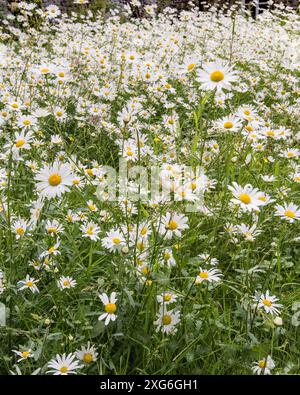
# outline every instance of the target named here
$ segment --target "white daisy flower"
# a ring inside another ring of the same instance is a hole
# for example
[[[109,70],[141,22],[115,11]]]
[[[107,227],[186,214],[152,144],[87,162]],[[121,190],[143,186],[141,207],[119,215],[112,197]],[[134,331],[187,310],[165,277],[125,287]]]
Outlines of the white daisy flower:
[[[157,299],[158,303],[166,305],[173,303],[177,300],[177,295],[174,294],[169,292],[164,292],[163,294],[159,295],[157,295]]]
[[[163,333],[170,334],[175,334],[177,331],[176,325],[180,322],[180,312],[173,309],[168,311],[164,305],[162,305],[159,310],[158,314],[157,319],[153,324],[157,326],[156,331],[162,331]]]
[[[202,269],[200,266],[199,271],[199,272],[196,278],[195,283],[197,285],[201,284],[203,282],[207,281],[210,283],[216,282],[220,282],[223,275],[219,269],[211,268],[213,269]]]
[[[68,277],[62,276],[61,276],[58,281],[57,283],[59,288],[62,290],[65,289],[69,289],[75,287],[77,283],[76,282],[72,277],[66,276]]]
[[[23,361],[21,360],[26,360],[33,357],[33,354],[31,349],[26,350],[22,351],[16,350],[12,350],[14,353],[20,357],[17,361],[18,362]]]
[[[197,71],[197,79],[201,84],[201,88],[205,90],[212,90],[217,89],[217,91],[221,91],[221,90],[225,89],[229,90],[233,82],[237,80],[236,72],[233,71],[231,67],[222,63],[220,61],[216,62],[211,62],[203,65],[201,70]]]
[[[33,278],[28,275],[25,276],[27,277],[23,280],[19,281],[17,285],[19,290],[21,291],[27,289],[28,289],[33,293],[39,293],[39,290],[36,284],[39,280],[37,280]]]
[[[123,235],[120,231],[116,229],[112,229],[112,230],[107,232],[105,237],[102,240],[102,246],[106,248],[113,252],[117,251],[121,251],[124,246],[127,244]]]
[[[253,363],[253,365],[252,370],[254,374],[261,375],[269,375],[271,374],[271,370],[275,368],[275,364],[273,360],[270,356],[267,356],[267,357]]]
[[[275,214],[276,216],[280,216],[282,219],[287,221],[291,223],[295,222],[295,221],[300,219],[300,208],[296,205],[293,203],[288,203],[290,204],[284,203],[284,205],[276,205],[275,207],[276,211]]]
[[[48,368],[52,368],[45,373],[51,373],[55,375],[62,375],[77,374],[76,370],[81,369],[84,365],[80,365],[79,361],[76,360],[76,355],[71,353],[67,355],[65,353],[62,355],[57,354],[55,358],[53,358],[48,364]]]
[[[264,295],[264,293],[260,294],[256,291],[254,296],[253,298],[256,303],[254,303],[253,307],[255,308],[262,309],[268,314],[274,315],[277,316],[280,314],[280,309],[282,309],[283,305],[281,304],[276,303],[279,299],[275,296],[270,295],[268,289]]]
[[[93,222],[91,221],[81,225],[80,229],[83,233],[82,237],[87,237],[94,241],[100,240],[99,239],[100,228]]]
[[[76,351],[76,355],[77,359],[85,363],[85,364],[89,364],[96,361],[98,354],[96,350],[94,345],[90,345],[90,342],[88,342],[87,346],[81,346],[81,349],[77,350]]]
[[[59,197],[65,192],[69,191],[69,188],[72,184],[72,180],[74,177],[71,166],[67,163],[63,164],[56,162],[51,166],[45,165],[43,169],[36,174],[35,178],[38,182],[37,187],[38,192],[44,197],[51,199],[57,196]]]
[[[259,211],[259,207],[265,203],[260,199],[261,193],[257,188],[253,188],[250,183],[243,187],[239,185],[234,181],[231,187],[229,184],[228,189],[233,193],[234,197],[231,201],[234,205],[239,205],[243,211],[253,211],[251,210]]]
[[[104,306],[105,313],[101,314],[98,318],[99,321],[104,320],[105,320],[105,325],[107,326],[111,319],[111,321],[115,321],[117,317],[115,313],[117,309],[116,303],[117,299],[116,296],[116,292],[112,292],[110,297],[105,293],[99,295],[100,298]]]
[[[182,231],[189,228],[188,223],[187,225],[188,219],[185,215],[180,214],[167,212],[161,219],[161,222],[159,228],[159,233],[164,237],[167,239],[171,239],[174,235],[178,237],[180,237]]]

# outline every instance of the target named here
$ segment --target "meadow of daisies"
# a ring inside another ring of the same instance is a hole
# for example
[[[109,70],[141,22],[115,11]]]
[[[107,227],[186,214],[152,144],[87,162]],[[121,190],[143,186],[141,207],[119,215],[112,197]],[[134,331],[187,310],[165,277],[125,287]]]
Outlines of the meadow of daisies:
[[[262,14],[256,20],[237,11],[224,15],[213,10],[203,13],[196,9],[176,15],[170,8],[157,16],[153,7],[147,7],[142,20],[116,14],[96,17],[84,9],[72,16],[63,15],[57,6],[51,5],[45,11],[22,1],[18,20],[11,16],[3,21],[0,36],[0,218],[0,374],[101,375],[108,374],[299,374],[300,370],[300,276],[299,114],[300,18],[295,12],[284,13],[280,9]]]

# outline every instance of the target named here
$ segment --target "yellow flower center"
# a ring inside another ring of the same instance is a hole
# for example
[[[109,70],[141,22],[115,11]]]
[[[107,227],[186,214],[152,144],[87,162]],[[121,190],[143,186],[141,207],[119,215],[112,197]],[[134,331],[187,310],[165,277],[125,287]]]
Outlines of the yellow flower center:
[[[83,361],[86,363],[91,363],[93,361],[93,357],[91,353],[85,353],[83,357]]]
[[[57,111],[56,114],[56,116],[61,117],[63,115],[62,111]]]
[[[59,77],[63,78],[65,75],[65,73],[63,72],[59,72],[58,75]]]
[[[191,185],[191,189],[194,190],[197,188],[197,184],[194,182],[192,182]]]
[[[86,173],[90,176],[94,175],[93,174],[93,170],[91,169],[86,169]]]
[[[289,218],[295,218],[296,214],[292,211],[290,210],[288,210],[284,212],[284,215]]]
[[[163,298],[163,299],[165,302],[169,302],[171,300],[172,296],[169,294],[165,294]]]
[[[26,286],[31,287],[33,286],[33,282],[31,281],[27,281],[26,284]]]
[[[56,251],[56,248],[53,246],[49,248],[48,251],[50,253],[52,253]]]
[[[45,67],[46,68],[42,68],[40,71],[43,73],[48,73],[49,71],[49,69]]]
[[[55,227],[50,227],[47,229],[48,233],[56,233],[57,232],[57,228]]]
[[[187,67],[188,71],[192,71],[195,67],[195,64],[193,63],[189,64]]]
[[[225,77],[223,72],[219,70],[217,70],[213,72],[210,75],[210,77],[211,81],[215,82],[219,82],[223,80],[224,78]]]
[[[25,144],[25,140],[23,139],[19,139],[15,144],[16,147],[19,148],[21,147]]]
[[[51,186],[58,186],[61,182],[61,176],[57,173],[53,173],[55,174],[50,175],[48,181]]]
[[[95,227],[91,226],[87,229],[86,233],[90,235],[93,235],[94,228]]]
[[[228,121],[224,123],[224,128],[229,129],[230,129],[234,126],[233,122],[229,121]]]
[[[23,351],[21,354],[21,355],[23,358],[27,358],[30,354],[30,352],[28,351]]]
[[[172,321],[172,317],[169,315],[165,315],[162,317],[162,321],[163,325],[169,325]]]
[[[249,132],[252,132],[253,130],[252,126],[248,125],[246,127],[245,125],[245,129]]]
[[[266,366],[266,360],[260,360],[258,363],[259,367],[262,369],[264,369]]]
[[[145,227],[143,227],[140,232],[141,235],[144,236],[145,236],[147,232],[147,228]]]
[[[251,110],[244,110],[244,114],[247,116],[249,116],[251,112],[249,111]]]
[[[251,196],[250,198],[249,194],[245,193],[242,193],[239,197],[240,201],[244,203],[245,204],[249,204],[251,201]]]
[[[295,156],[294,152],[288,152],[287,155],[289,157],[294,157]]]
[[[206,272],[200,272],[199,275],[199,277],[203,279],[207,279],[208,277],[208,273]]]
[[[171,220],[168,225],[168,229],[172,230],[176,230],[178,227],[178,225],[176,221],[172,220]]]
[[[20,107],[19,106],[17,103],[13,103],[12,106],[12,108],[16,109]]]
[[[114,244],[120,244],[121,243],[121,239],[117,237],[114,237],[112,241],[113,241]]]
[[[65,280],[64,282],[63,280],[63,284],[65,287],[70,286],[70,281],[69,280]]]
[[[263,302],[263,303],[265,306],[270,307],[272,304],[273,303],[269,300],[268,299],[264,299]]]
[[[61,373],[67,373],[68,371],[68,367],[67,366],[63,366],[59,369]]]
[[[267,136],[271,137],[275,136],[275,132],[271,130],[270,129],[267,133]]]
[[[19,226],[16,230],[17,234],[20,235],[24,235],[24,229],[20,227]]]
[[[116,309],[116,304],[112,303],[109,303],[105,305],[105,311],[110,314],[111,314],[115,313]]]

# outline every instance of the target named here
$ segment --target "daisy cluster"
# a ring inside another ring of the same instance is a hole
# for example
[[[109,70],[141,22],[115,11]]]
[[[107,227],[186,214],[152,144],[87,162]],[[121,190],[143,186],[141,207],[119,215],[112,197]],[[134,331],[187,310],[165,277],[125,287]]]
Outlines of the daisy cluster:
[[[142,19],[126,18],[115,12],[108,16],[94,15],[83,7],[78,15],[67,16],[54,4],[44,10],[21,1],[23,30],[10,15],[0,29],[0,182],[1,247],[0,260],[0,323],[3,334],[1,372],[20,374],[192,373],[263,374],[297,372],[299,353],[295,332],[299,290],[300,151],[299,147],[300,69],[299,14],[277,10],[263,13],[255,20],[237,9],[221,15],[214,9],[201,13],[197,8],[177,14],[169,7],[157,17],[150,6]],[[159,168],[156,191],[150,195],[139,183],[143,173],[149,179],[152,167]],[[126,163],[126,188],[121,192],[120,160]],[[127,191],[135,191],[144,199],[131,199]],[[33,28],[31,20],[38,15],[39,25]],[[116,172],[115,182],[109,179],[112,169]],[[87,4],[86,0],[77,0],[78,7]],[[112,199],[109,188],[118,190]]]

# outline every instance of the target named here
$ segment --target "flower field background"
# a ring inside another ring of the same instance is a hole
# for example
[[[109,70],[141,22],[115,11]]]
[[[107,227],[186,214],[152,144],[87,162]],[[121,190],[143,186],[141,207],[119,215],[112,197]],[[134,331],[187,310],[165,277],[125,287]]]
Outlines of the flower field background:
[[[0,247],[0,374],[9,374],[299,374],[300,274],[300,198],[299,131],[300,19],[296,11],[286,11],[279,5],[255,18],[235,7],[225,14],[213,9],[202,13],[196,8],[179,14],[168,8],[157,16],[154,5],[144,7],[139,18],[131,18],[132,8],[128,7],[122,15],[113,10],[107,15],[90,13],[85,1],[77,0],[78,12],[67,16],[55,4],[42,9],[26,2],[19,3],[19,16],[3,16],[0,32]],[[132,0],[132,7],[140,8],[139,1]],[[141,185],[141,173],[146,174]]]

